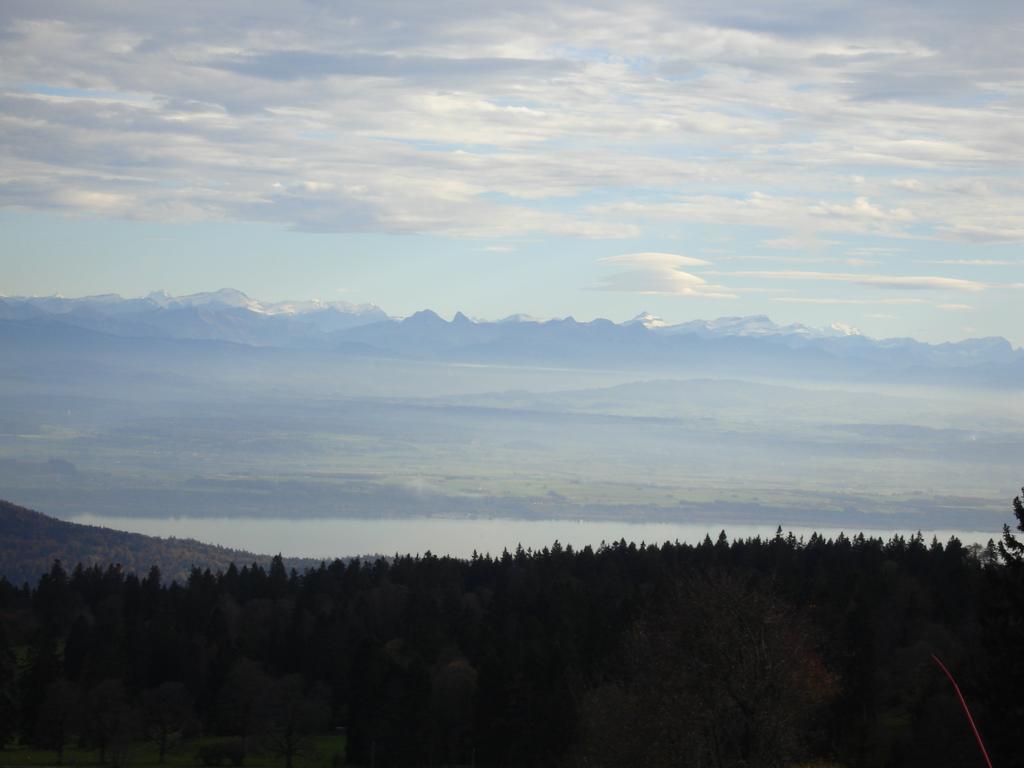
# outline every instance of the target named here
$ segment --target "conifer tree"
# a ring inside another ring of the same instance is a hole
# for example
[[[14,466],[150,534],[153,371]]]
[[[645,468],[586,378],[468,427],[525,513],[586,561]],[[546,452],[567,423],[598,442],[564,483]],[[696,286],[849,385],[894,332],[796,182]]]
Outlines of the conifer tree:
[[[17,683],[17,666],[15,657],[2,623],[0,623],[0,751],[14,738],[17,722],[18,706]]]
[[[999,552],[1005,562],[1019,564],[1024,563],[1024,544],[1012,533],[1009,525],[1004,524],[1002,540],[999,544]],[[1021,495],[1014,498],[1013,503],[1014,514],[1017,520],[1016,530],[1024,533],[1024,494],[1024,488],[1021,488]]]

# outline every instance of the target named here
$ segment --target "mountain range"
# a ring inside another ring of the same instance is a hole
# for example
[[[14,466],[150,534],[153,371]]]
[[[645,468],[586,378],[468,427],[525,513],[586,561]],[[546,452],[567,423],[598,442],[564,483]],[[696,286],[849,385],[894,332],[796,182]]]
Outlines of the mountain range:
[[[751,372],[780,376],[791,372],[815,376],[907,375],[920,382],[938,371],[991,384],[1012,385],[1024,379],[1024,350],[1014,348],[1004,337],[990,337],[931,345],[909,338],[873,339],[844,324],[821,329],[798,324],[779,325],[762,315],[696,320],[672,325],[646,312],[622,324],[601,318],[582,323],[572,318],[541,320],[519,315],[494,322],[471,319],[459,311],[450,321],[427,309],[403,318],[391,317],[376,305],[317,301],[261,302],[231,288],[217,291],[176,297],[160,290],[141,298],[125,298],[112,294],[79,298],[49,297],[0,297],[0,338],[38,333],[55,337],[76,329],[109,337],[227,342],[249,346],[322,351],[330,354],[429,360],[449,362],[615,368],[623,367],[678,368],[724,373]]]

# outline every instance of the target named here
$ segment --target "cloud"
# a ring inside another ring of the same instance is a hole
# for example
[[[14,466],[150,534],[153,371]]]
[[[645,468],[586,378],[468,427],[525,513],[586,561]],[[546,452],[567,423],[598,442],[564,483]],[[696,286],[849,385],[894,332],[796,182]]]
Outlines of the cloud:
[[[832,218],[864,220],[884,222],[913,222],[916,217],[911,211],[905,208],[895,208],[887,210],[880,206],[871,202],[868,197],[858,197],[850,204],[818,204],[810,208],[811,215]]]
[[[1024,102],[1020,100],[1019,13],[1011,2],[968,7],[949,2],[922,15],[916,5],[867,0],[794,5],[773,0],[744,4],[650,2],[626,10],[601,2],[568,1],[426,5],[407,1],[334,5],[312,0],[211,3],[190,6],[188,25],[171,5],[50,1],[5,3],[0,10],[0,164],[0,205],[138,219],[263,221],[316,231],[422,232],[454,237],[501,237],[528,233],[602,239],[646,232],[651,226],[709,224],[744,231],[768,247],[814,249],[859,236],[980,243],[1024,241],[1024,189],[1019,182],[1019,148],[1024,140]]]
[[[787,256],[752,254],[724,257],[720,260],[732,262],[752,261],[780,263],[813,264],[817,265],[830,264],[841,264],[849,266],[866,266],[882,263],[877,259],[868,259],[853,257],[807,256]]]
[[[977,292],[985,290],[988,286],[979,282],[963,279],[932,276],[898,276],[871,274],[818,272],[814,271],[782,270],[780,271],[753,271],[715,272],[716,275],[729,275],[741,277],[756,277],[768,279],[803,280],[849,283],[875,288],[899,290],[947,290]]]
[[[820,233],[885,235],[904,237],[909,227],[920,225],[921,217],[906,207],[884,207],[863,196],[856,197],[851,201],[830,202],[791,195],[776,195],[755,191],[743,196],[696,194],[653,203],[630,201],[593,206],[592,213],[635,220],[662,221],[668,220],[750,227],[794,230],[803,234],[770,240],[768,244],[821,240]]]
[[[890,246],[865,246],[847,249],[844,253],[849,257],[855,258],[878,259],[883,257],[888,258],[900,255],[906,251],[906,248]]]
[[[946,311],[954,311],[958,312],[969,311],[973,311],[974,307],[970,305],[952,303],[954,304],[936,304],[937,308]]]
[[[626,264],[649,269],[669,269],[684,266],[709,266],[711,262],[697,258],[678,254],[661,252],[640,252],[604,257],[598,260],[603,263]]]
[[[735,294],[722,286],[709,284],[702,278],[680,268],[708,266],[710,262],[701,259],[678,254],[659,252],[639,252],[599,258],[600,263],[628,267],[607,276],[595,288],[600,290],[654,295],[658,294],[712,298],[736,298]]]
[[[840,244],[839,241],[831,240],[823,240],[814,235],[807,236],[791,235],[786,237],[765,239],[761,241],[761,245],[769,248],[785,250],[819,250],[831,246]]]
[[[798,297],[771,297],[772,301],[787,303],[819,305],[894,305],[927,304],[928,302],[923,299],[908,298],[886,299],[862,299],[840,298]]]
[[[306,50],[273,50],[212,59],[205,62],[206,66],[253,77],[285,81],[304,79],[317,80],[336,75],[416,80],[430,80],[448,83],[458,79],[477,81],[482,77],[493,77],[499,75],[523,77],[550,77],[573,68],[574,64],[566,60],[521,59],[492,57],[482,58],[467,58],[387,55],[363,53],[359,54],[337,54]]]
[[[1016,242],[1024,241],[1024,225],[1019,225],[1015,222],[1008,225],[962,222],[954,222],[943,227],[944,231],[952,238],[981,243]]]
[[[1002,259],[945,259],[943,260],[921,260],[917,263],[925,263],[945,265],[989,266],[1016,266],[1021,262]]]

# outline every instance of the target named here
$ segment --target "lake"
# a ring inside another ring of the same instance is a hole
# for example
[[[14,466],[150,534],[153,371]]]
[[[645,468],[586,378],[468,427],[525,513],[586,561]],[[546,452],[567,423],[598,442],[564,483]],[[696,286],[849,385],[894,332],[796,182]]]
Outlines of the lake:
[[[722,527],[699,523],[640,523],[605,521],[531,520],[492,518],[457,519],[433,517],[381,519],[296,519],[175,517],[169,518],[141,518],[118,516],[83,515],[65,518],[73,522],[163,537],[192,538],[199,541],[264,554],[280,553],[292,557],[330,558],[364,554],[421,553],[426,551],[468,558],[473,552],[499,554],[506,548],[513,551],[518,544],[537,550],[556,541],[576,548],[624,539],[633,542],[661,543],[671,541],[698,543],[709,533],[714,540]],[[966,544],[985,544],[989,538],[998,539],[1000,531],[923,530],[927,542],[935,535],[942,543],[954,535]],[[731,538],[775,535],[775,526],[730,524],[725,532]],[[795,526],[789,528],[797,537],[809,537],[814,531],[833,538],[843,530],[849,537],[861,531],[841,528]],[[909,536],[915,531],[864,530],[863,534],[890,539],[896,532]]]

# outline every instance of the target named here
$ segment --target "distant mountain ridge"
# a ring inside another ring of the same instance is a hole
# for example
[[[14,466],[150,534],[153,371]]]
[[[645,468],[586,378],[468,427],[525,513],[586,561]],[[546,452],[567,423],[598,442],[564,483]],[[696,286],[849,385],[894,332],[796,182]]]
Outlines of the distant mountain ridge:
[[[189,539],[167,539],[63,521],[0,499],[0,576],[17,585],[27,582],[35,584],[40,575],[48,571],[54,560],[60,560],[66,570],[70,570],[79,565],[119,565],[126,571],[143,575],[155,564],[166,581],[186,579],[193,566],[214,571],[225,570],[232,562],[239,567],[255,563],[267,567],[272,557],[202,543]],[[300,571],[318,564],[318,560],[299,558],[285,558],[286,566]]]
[[[78,298],[52,297],[0,297],[0,319],[26,321],[48,321],[119,336],[214,340],[240,343],[256,346],[313,346],[332,333],[360,325],[387,320],[388,316],[376,305],[313,300],[297,302],[259,302],[234,289],[224,289],[214,292],[175,297],[163,291],[155,291],[142,298],[125,298],[112,294]]]
[[[259,302],[234,289],[176,297],[160,291],[141,298],[122,298],[114,294],[79,298],[49,297],[0,297],[0,336],[42,326],[58,336],[60,327],[83,329],[114,337],[215,341],[262,347],[314,350],[329,354],[410,358],[444,362],[601,367],[637,366],[702,368],[730,374],[746,371],[778,376],[794,371],[811,375],[856,376],[865,372],[886,373],[914,370],[917,378],[927,379],[929,371],[976,371],[982,379],[1011,384],[1024,373],[1024,353],[999,336],[932,345],[909,338],[873,339],[841,323],[821,330],[800,324],[778,325],[765,315],[725,317],[670,325],[647,311],[621,324],[603,318],[581,323],[570,317],[543,321],[518,314],[495,322],[474,320],[459,312],[449,321],[428,309],[397,319],[375,305],[317,301]]]

